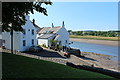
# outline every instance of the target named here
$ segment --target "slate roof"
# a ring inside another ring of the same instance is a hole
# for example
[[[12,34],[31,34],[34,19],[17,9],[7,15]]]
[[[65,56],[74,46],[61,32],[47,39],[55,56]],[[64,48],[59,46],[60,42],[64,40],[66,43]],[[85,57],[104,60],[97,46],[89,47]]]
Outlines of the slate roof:
[[[42,31],[42,28],[39,28],[37,31],[37,35],[41,29]]]
[[[33,24],[36,28],[40,28],[38,25],[34,24]]]
[[[55,39],[53,40],[57,40],[60,36],[61,35],[56,35]]]
[[[39,30],[38,33],[49,33],[49,34],[51,33],[55,33],[61,29],[61,26],[59,26],[55,27],[51,28],[53,27],[44,27]]]
[[[50,37],[54,35],[55,34],[45,34],[37,38],[40,39],[48,39]]]

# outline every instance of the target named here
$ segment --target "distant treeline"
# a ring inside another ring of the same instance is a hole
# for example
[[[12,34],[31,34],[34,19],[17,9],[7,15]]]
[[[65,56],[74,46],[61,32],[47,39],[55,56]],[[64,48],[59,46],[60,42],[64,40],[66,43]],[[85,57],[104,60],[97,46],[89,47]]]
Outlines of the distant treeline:
[[[68,30],[68,31],[70,35],[74,35],[87,36],[85,35],[97,36],[110,37],[115,37],[120,36],[120,31],[76,31]]]

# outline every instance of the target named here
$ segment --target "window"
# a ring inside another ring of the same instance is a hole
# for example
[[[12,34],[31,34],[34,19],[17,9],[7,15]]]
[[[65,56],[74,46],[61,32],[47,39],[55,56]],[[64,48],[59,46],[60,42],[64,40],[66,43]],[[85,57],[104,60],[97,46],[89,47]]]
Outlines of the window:
[[[61,45],[61,41],[59,41],[59,45]]]
[[[2,40],[2,42],[0,42],[0,46],[3,45],[1,46],[5,46],[5,40]]]
[[[34,39],[32,39],[32,45],[34,45]]]
[[[32,29],[32,35],[34,35],[34,29]]]
[[[5,43],[5,40],[3,40],[3,43]]]
[[[26,40],[23,40],[23,46],[26,46]]]
[[[67,45],[67,41],[66,39],[66,43]]]
[[[27,30],[30,31],[30,29]]]
[[[26,34],[26,30],[24,28],[23,32],[24,36]]]

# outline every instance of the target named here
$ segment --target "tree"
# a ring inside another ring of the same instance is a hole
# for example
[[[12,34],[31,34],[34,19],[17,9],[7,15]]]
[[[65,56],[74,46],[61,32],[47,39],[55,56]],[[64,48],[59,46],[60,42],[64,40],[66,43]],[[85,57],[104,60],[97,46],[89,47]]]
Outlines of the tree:
[[[59,41],[57,40],[50,39],[52,40],[50,40],[51,46],[54,46],[55,47]]]
[[[13,53],[13,30],[16,31],[23,31],[23,28],[20,26],[23,25],[26,23],[25,15],[27,15],[31,13],[34,14],[34,10],[36,10],[38,12],[42,13],[47,16],[47,10],[43,7],[40,6],[43,4],[43,3],[47,5],[49,4],[50,5],[53,3],[49,1],[50,2],[3,2],[2,5],[2,31],[8,31],[10,32],[11,30],[11,53]]]
[[[72,30],[68,30],[69,34],[71,35],[72,34]]]
[[[50,5],[53,3],[49,1],[50,2],[3,2],[2,5],[2,31],[12,31],[10,30],[19,31],[23,31],[22,27],[20,26],[23,25],[24,25],[26,21],[25,16],[26,15],[30,14],[30,13],[34,14],[34,10],[36,10],[38,12],[42,13],[47,16],[47,10],[43,7],[40,6],[43,4]]]
[[[83,31],[78,31],[77,30],[76,35],[80,35],[83,36]]]

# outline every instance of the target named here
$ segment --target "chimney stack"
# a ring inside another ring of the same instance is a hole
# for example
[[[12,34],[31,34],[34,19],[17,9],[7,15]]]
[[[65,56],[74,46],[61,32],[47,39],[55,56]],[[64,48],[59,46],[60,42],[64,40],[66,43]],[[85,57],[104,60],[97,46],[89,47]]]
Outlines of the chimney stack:
[[[33,19],[33,23],[35,26],[35,19]]]
[[[62,27],[65,27],[64,21],[63,20]]]
[[[52,24],[52,29],[54,26],[52,22]]]

